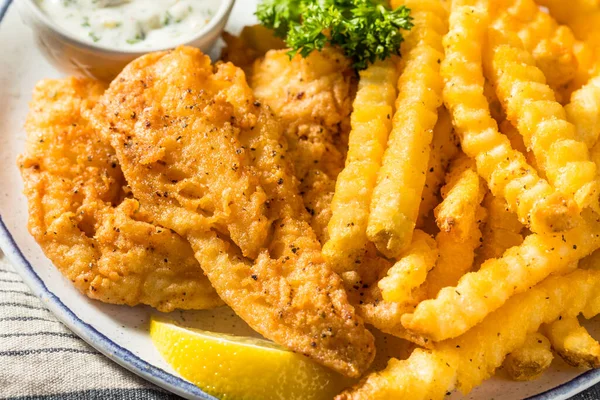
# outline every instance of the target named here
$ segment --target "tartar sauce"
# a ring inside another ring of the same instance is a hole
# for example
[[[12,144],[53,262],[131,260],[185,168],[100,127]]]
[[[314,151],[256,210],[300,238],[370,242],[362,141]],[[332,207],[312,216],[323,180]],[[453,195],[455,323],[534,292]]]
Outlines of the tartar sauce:
[[[190,39],[207,25],[219,7],[220,0],[35,0],[41,10],[63,29],[88,42],[123,50],[143,50],[153,48],[167,48],[184,42]]]

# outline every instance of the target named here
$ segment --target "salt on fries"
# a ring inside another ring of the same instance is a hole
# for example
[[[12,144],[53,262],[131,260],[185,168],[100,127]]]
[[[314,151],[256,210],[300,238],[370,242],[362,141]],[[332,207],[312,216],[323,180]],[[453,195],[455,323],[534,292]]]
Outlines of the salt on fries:
[[[334,246],[339,253],[329,257],[353,261],[353,251],[374,245],[393,265],[380,271],[377,286],[370,288],[371,299],[356,305],[361,315],[382,330],[416,342],[419,346],[407,360],[391,360],[385,370],[372,373],[336,399],[441,399],[456,388],[466,393],[489,377],[502,365],[513,380],[534,380],[548,369],[555,355],[580,368],[600,368],[600,345],[579,323],[577,316],[593,317],[600,312],[600,219],[598,212],[600,149],[600,84],[594,59],[600,40],[590,39],[594,15],[600,15],[600,4],[592,6],[581,0],[571,9],[554,0],[456,0],[445,2],[449,23],[438,72],[443,82],[443,106],[437,109],[435,70],[422,55],[418,63],[413,56],[426,45],[413,40],[436,35],[424,33],[424,21],[435,21],[431,26],[440,27],[443,11],[431,11],[444,2],[392,1],[392,6],[406,5],[414,10],[415,28],[410,34],[400,65],[397,108],[383,158],[380,152],[366,164],[371,183],[375,169],[379,168],[377,186],[365,185],[359,196],[356,184],[351,195],[335,193],[349,204],[360,204],[361,221],[370,213],[366,229],[363,221],[357,243]],[[360,136],[361,142],[375,141],[383,147],[384,128]],[[433,82],[428,98],[418,89],[426,80]],[[356,158],[349,158],[346,169],[353,170]],[[338,222],[330,224],[330,233],[342,227]],[[586,27],[576,26],[588,14]],[[459,148],[453,144],[454,135],[460,140]],[[338,183],[338,192],[350,186]],[[415,204],[416,193],[420,194],[421,204]],[[326,243],[325,250],[334,249],[333,243]]]

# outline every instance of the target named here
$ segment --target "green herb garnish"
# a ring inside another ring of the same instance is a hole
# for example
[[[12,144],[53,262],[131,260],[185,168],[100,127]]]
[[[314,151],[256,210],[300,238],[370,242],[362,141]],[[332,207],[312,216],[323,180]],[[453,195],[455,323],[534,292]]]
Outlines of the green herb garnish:
[[[327,44],[340,47],[347,57],[351,58],[356,69],[362,70],[378,59],[383,60],[395,54],[399,54],[403,38],[401,30],[409,30],[413,26],[409,9],[403,6],[391,11],[385,0],[263,0],[257,7],[256,15],[263,25],[274,30],[275,35],[284,39],[291,49],[289,53],[291,57],[298,53],[305,57],[315,50],[322,50]]]

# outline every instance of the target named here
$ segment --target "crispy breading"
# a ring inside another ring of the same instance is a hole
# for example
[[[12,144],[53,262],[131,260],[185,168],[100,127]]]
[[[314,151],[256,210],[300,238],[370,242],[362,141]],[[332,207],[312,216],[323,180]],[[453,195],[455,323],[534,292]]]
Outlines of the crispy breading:
[[[493,375],[494,371],[501,365],[506,355],[522,346],[526,339],[527,334],[538,330],[541,324],[553,321],[561,315],[574,317],[581,313],[587,318],[592,317],[600,312],[600,271],[576,270],[568,275],[551,277],[529,290],[513,298],[478,325],[460,337],[436,344],[435,349],[431,351],[416,349],[407,360],[400,361],[392,359],[385,370],[371,374],[359,384],[337,396],[335,400],[385,400],[389,399],[402,400],[441,400],[456,387],[464,393],[468,393],[476,386]]]
[[[48,80],[38,83],[34,92],[26,125],[28,140],[25,154],[18,161],[25,184],[25,191],[29,205],[29,230],[47,256],[66,277],[83,293],[89,297],[108,303],[133,305],[144,303],[163,311],[210,308],[222,304],[196,260],[188,243],[170,230],[151,224],[135,199],[125,197],[122,186],[126,185],[114,150],[102,141],[98,132],[91,127],[88,114],[104,90],[104,85],[89,79],[70,78],[63,80]]]
[[[349,62],[340,51],[332,48],[327,48],[320,52],[313,52],[306,59],[297,54],[291,61],[286,50],[270,51],[254,67],[251,82],[256,97],[271,107],[275,116],[281,120],[284,126],[284,135],[288,144],[288,154],[294,166],[296,176],[300,182],[300,188],[306,208],[311,216],[311,225],[322,244],[328,239],[327,226],[331,217],[331,203],[338,175],[344,167],[345,153],[350,127],[350,117],[355,88],[353,83],[354,73]]]
[[[133,192],[154,218],[182,235],[191,242],[197,259],[221,298],[256,331],[276,342],[349,376],[359,376],[371,363],[375,352],[373,336],[368,332],[348,301],[340,279],[325,263],[320,251],[320,245],[308,223],[308,217],[281,138],[283,130],[268,108],[256,100],[240,69],[228,63],[212,67],[209,58],[196,49],[181,47],[173,51],[146,55],[131,63],[113,82],[94,110],[94,120],[114,147]]]

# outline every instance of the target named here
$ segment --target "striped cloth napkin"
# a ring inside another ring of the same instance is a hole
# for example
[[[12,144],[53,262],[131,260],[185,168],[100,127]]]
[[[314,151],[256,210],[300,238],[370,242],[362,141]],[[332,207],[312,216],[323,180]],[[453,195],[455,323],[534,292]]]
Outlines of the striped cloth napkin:
[[[147,382],[112,362],[80,339],[59,322],[29,290],[0,251],[0,399],[25,400],[161,400],[181,399]],[[571,400],[600,400],[600,387],[594,387]]]
[[[97,400],[150,400],[179,399],[180,397],[168,393],[122,368],[85,343],[59,322],[29,290],[0,251],[0,399]]]

